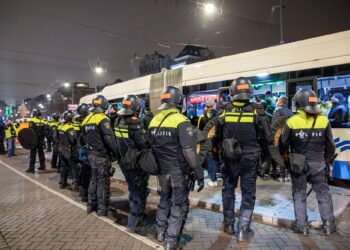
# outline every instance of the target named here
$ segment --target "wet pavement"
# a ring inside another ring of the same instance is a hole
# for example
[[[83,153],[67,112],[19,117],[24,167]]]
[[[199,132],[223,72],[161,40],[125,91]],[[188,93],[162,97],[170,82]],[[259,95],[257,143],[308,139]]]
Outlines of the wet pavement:
[[[0,161],[0,174],[1,178],[0,191],[0,230],[4,238],[0,237],[0,249],[42,249],[146,249],[151,248],[150,241],[155,249],[157,245],[154,239],[155,228],[154,224],[156,208],[159,197],[155,194],[150,194],[147,206],[147,210],[149,225],[142,228],[141,236],[130,234],[124,231],[128,211],[127,192],[125,185],[121,182],[113,181],[111,211],[106,221],[93,215],[87,215],[84,209],[85,205],[80,200],[78,194],[69,190],[59,190],[58,185],[58,174],[50,170],[33,175],[23,173],[27,167],[28,153],[19,153],[18,157],[10,158],[0,156],[1,160],[15,170],[5,167]],[[310,238],[306,238],[293,233],[289,228],[272,226],[256,222],[251,223],[255,233],[255,238],[249,243],[237,243],[235,237],[224,234],[221,229],[223,217],[220,212],[211,211],[198,206],[191,206],[190,211],[181,240],[182,249],[313,249],[350,249],[350,208],[346,208],[339,220],[337,233],[329,237],[325,237],[321,231],[312,229]],[[37,182],[36,184],[26,180],[25,176]],[[207,188],[205,192],[212,192],[213,188]],[[265,205],[271,201],[266,201]]]

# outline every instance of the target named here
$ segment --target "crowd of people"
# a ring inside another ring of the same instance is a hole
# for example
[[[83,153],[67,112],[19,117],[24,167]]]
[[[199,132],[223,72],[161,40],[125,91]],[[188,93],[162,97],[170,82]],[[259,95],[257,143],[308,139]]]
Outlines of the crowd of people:
[[[336,231],[336,227],[332,202],[325,176],[326,165],[331,163],[335,150],[329,121],[318,106],[316,94],[310,90],[301,90],[294,97],[297,109],[296,115],[288,109],[286,97],[282,96],[277,100],[277,107],[273,107],[274,102],[269,92],[262,103],[251,102],[253,94],[250,80],[242,77],[233,81],[230,90],[231,101],[217,109],[215,101],[207,100],[204,113],[199,118],[197,127],[193,126],[188,118],[182,114],[183,95],[180,89],[170,86],[164,89],[160,97],[161,104],[154,117],[149,108],[141,120],[142,102],[140,98],[134,95],[126,95],[122,102],[122,109],[118,110],[110,106],[105,96],[97,95],[90,104],[81,104],[75,113],[66,110],[62,115],[52,114],[50,123],[43,120],[39,110],[33,110],[29,128],[35,132],[37,142],[30,152],[30,164],[26,172],[34,174],[35,168],[36,154],[39,155],[40,170],[46,170],[43,148],[46,138],[49,143],[48,150],[52,150],[51,166],[60,173],[60,189],[69,188],[79,192],[83,202],[87,202],[87,213],[95,212],[99,216],[107,216],[110,196],[110,177],[113,175],[117,162],[128,184],[130,210],[127,227],[129,231],[138,233],[143,224],[148,193],[148,182],[150,175],[157,175],[160,186],[160,197],[156,218],[156,239],[164,244],[165,249],[177,249],[189,208],[189,194],[196,184],[198,193],[204,188],[204,168],[208,168],[209,186],[217,186],[218,172],[223,181],[222,196],[224,217],[223,230],[230,235],[237,233],[237,241],[249,241],[254,235],[250,225],[256,200],[256,182],[262,163],[262,157],[270,164],[290,172],[296,220],[291,229],[308,237],[309,231],[306,207],[306,182],[310,180],[318,201],[325,235],[330,235]],[[238,224],[235,228],[235,192],[239,179],[242,196]],[[339,119],[339,111],[334,104],[329,112]],[[284,121],[279,128],[275,128],[270,124],[280,120]],[[69,185],[69,175],[73,181]],[[197,144],[201,145],[199,152]],[[8,142],[11,149],[12,142]]]

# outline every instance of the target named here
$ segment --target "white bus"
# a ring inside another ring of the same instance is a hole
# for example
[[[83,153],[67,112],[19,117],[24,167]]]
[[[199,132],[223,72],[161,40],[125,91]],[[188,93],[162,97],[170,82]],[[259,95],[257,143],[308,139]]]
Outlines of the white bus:
[[[188,117],[194,120],[202,113],[205,100],[209,98],[218,98],[218,89],[229,86],[232,80],[241,76],[249,77],[252,81],[256,98],[263,97],[266,91],[271,91],[275,97],[282,95],[287,95],[292,106],[291,99],[300,88],[309,88],[315,90],[320,95],[331,95],[336,92],[341,92],[348,100],[350,93],[350,30],[337,33],[290,43],[220,58],[188,65],[174,70],[169,70],[105,87],[99,94],[104,95],[111,103],[120,104],[124,95],[129,94],[139,95],[146,100],[145,104],[155,111],[160,103],[159,96],[163,88],[170,85],[182,88],[185,98],[185,105]],[[332,173],[334,178],[350,180],[350,128],[337,128],[333,130],[338,156],[335,162]],[[81,98],[80,103],[90,103],[95,94]]]

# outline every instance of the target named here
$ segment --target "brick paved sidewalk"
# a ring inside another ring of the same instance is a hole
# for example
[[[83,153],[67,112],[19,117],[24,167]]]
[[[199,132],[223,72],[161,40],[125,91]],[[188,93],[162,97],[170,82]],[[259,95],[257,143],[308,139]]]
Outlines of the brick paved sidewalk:
[[[0,229],[4,239],[0,236],[0,249],[16,249],[153,249],[131,236],[121,231],[93,215],[87,215],[85,211],[78,207],[55,195],[27,180],[0,164],[0,174],[1,178],[0,187]]]
[[[31,237],[41,242],[50,241],[62,245],[60,237],[69,237],[72,233],[73,241],[63,242],[68,245],[73,244],[67,249],[71,249],[82,242],[92,244],[91,248],[100,246],[102,250],[104,234],[117,239],[116,246],[112,249],[147,249],[146,245],[141,245],[139,241],[118,230],[109,224],[105,223],[93,215],[87,215],[79,208],[33,184],[26,180],[0,165],[1,182],[0,187],[0,229],[11,244],[17,244],[13,249],[23,248],[32,249],[26,243]],[[290,230],[286,228],[270,226],[258,223],[252,223],[252,227],[255,231],[255,238],[249,243],[237,243],[235,238],[221,232],[223,217],[221,213],[210,211],[197,207],[191,207],[185,227],[184,234],[181,238],[181,245],[186,249],[211,249],[215,250],[232,249],[350,249],[350,208],[346,209],[339,221],[337,233],[329,237],[325,237],[319,230],[311,230],[311,237],[307,238],[295,234]],[[48,187],[77,201],[79,200],[77,194],[68,190],[58,190],[58,175],[50,170],[46,172],[34,175],[25,174]],[[141,233],[154,242],[154,217],[158,196],[151,194],[147,206],[151,225],[145,228]],[[125,185],[114,185],[112,196],[112,205],[126,213],[129,212],[122,205],[127,203],[127,193],[123,192]],[[17,157],[13,158],[0,157],[4,161],[23,173],[27,166],[27,154],[21,154]],[[110,217],[119,224],[125,224],[125,216]],[[89,232],[96,238],[96,242],[87,236]],[[85,231],[82,225],[90,225],[91,229]],[[0,239],[0,249],[4,245]],[[106,236],[109,245],[111,239]],[[4,228],[3,221],[8,221]],[[85,237],[83,241],[78,236]],[[60,230],[54,230],[57,226]],[[59,245],[53,247],[59,248]]]

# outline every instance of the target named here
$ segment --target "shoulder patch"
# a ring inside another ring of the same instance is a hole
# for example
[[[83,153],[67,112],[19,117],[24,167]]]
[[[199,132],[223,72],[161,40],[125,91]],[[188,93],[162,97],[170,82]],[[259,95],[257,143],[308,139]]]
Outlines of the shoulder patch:
[[[186,132],[188,136],[192,137],[194,133],[192,126],[190,126],[186,128]]]
[[[110,122],[104,122],[103,126],[107,129],[111,129],[111,127]]]

